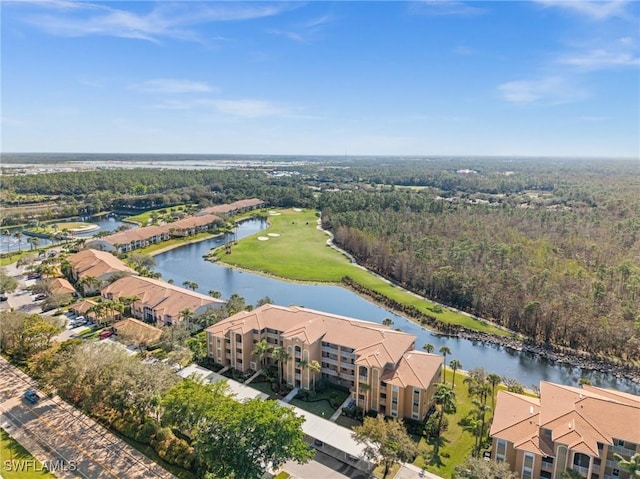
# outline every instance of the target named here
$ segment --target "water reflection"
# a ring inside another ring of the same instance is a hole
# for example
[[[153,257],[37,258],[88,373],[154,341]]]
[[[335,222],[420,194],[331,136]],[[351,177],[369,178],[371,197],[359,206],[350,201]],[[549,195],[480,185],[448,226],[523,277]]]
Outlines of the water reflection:
[[[416,347],[421,349],[424,343],[434,344],[436,352],[444,344],[453,351],[450,357],[459,360],[467,370],[477,367],[481,367],[505,377],[514,378],[526,387],[537,386],[540,379],[565,384],[576,385],[582,376],[590,380],[593,384],[636,393],[640,392],[640,385],[615,378],[614,376],[553,363],[529,353],[518,352],[501,346],[480,343],[458,338],[450,338],[438,335],[343,288],[336,286],[326,286],[291,283],[260,275],[236,270],[225,266],[204,261],[202,257],[212,248],[224,244],[226,238],[216,238],[199,243],[191,244],[156,256],[157,269],[165,279],[173,278],[178,286],[185,281],[195,281],[199,286],[199,291],[205,294],[210,290],[220,291],[224,299],[235,293],[241,295],[251,304],[268,295],[276,304],[288,306],[292,304],[380,323],[387,317],[394,321],[393,327],[417,336]],[[242,224],[237,230],[238,238],[244,238],[265,228],[266,224],[258,220],[251,220]]]

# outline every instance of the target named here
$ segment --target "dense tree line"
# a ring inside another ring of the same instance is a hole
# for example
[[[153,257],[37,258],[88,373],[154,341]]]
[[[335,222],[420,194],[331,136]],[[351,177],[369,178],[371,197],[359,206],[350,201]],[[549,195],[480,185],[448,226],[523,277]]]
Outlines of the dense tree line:
[[[311,190],[295,178],[273,176],[264,171],[254,170],[208,170],[115,169],[77,172],[62,172],[34,175],[6,176],[2,178],[2,192],[0,205],[14,203],[14,198],[29,195],[48,195],[57,197],[57,205],[38,213],[50,217],[59,217],[58,213],[62,211],[66,214],[79,215],[93,214],[106,210],[140,210],[186,203],[195,203],[203,206],[233,202],[240,199],[258,197],[272,206],[313,206],[315,201]],[[15,224],[8,217],[3,224]]]
[[[583,183],[586,174],[572,184],[564,179],[561,208],[546,204],[475,204],[464,201],[447,201],[429,191],[389,189],[384,191],[356,190],[324,193],[320,200],[324,227],[334,231],[336,242],[355,256],[362,264],[411,289],[443,303],[492,319],[500,324],[538,340],[626,358],[640,358],[640,248],[640,199],[637,194],[638,177],[608,176],[592,178],[591,183]],[[585,191],[597,207],[585,200]]]
[[[230,477],[256,479],[263,476],[269,466],[277,467],[288,460],[306,461],[313,455],[305,440],[301,426],[305,418],[295,414],[290,408],[279,406],[276,401],[256,399],[241,403],[228,393],[225,382],[207,385],[190,380],[181,380],[171,368],[163,363],[146,364],[119,347],[105,343],[71,340],[39,353],[29,360],[30,373],[65,399],[129,437],[153,447],[163,459],[194,473],[197,478]]]

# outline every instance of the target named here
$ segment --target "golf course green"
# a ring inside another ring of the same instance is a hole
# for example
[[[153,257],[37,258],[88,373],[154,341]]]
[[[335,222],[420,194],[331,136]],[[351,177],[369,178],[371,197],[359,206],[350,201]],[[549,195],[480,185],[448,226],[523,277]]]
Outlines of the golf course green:
[[[241,240],[227,252],[224,246],[212,251],[210,259],[219,261],[229,265],[294,281],[330,283],[340,283],[343,277],[348,276],[355,282],[402,304],[414,306],[426,314],[434,316],[442,322],[459,325],[482,332],[503,335],[510,334],[489,323],[437,305],[389,283],[385,280],[363,268],[350,262],[346,256],[328,245],[329,235],[318,228],[318,217],[313,210],[286,209],[268,211],[269,228]]]

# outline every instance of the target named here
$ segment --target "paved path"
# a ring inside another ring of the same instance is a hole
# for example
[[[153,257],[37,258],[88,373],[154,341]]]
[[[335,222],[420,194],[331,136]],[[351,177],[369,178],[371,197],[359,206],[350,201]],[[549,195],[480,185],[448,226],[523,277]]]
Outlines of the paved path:
[[[55,471],[60,478],[108,479],[176,479],[173,475],[114,435],[81,412],[70,406],[59,398],[46,398],[43,393],[38,393],[42,398],[37,404],[31,405],[21,398],[27,389],[35,389],[33,380],[0,357],[0,413],[3,417],[3,427],[40,461],[59,463],[64,460],[67,465],[67,471]]]
[[[286,396],[282,401],[286,403],[288,403],[293,399],[295,398],[299,391],[299,389],[300,388],[296,387],[286,395]]]
[[[340,416],[342,412],[342,409],[348,407],[348,406],[353,400],[351,396],[349,395],[341,405],[333,414],[329,419],[330,421],[335,422]]]

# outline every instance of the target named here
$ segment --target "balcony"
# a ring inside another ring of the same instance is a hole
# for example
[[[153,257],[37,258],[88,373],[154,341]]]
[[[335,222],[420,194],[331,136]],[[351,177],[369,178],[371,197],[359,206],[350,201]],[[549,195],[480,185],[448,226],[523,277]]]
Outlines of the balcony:
[[[609,450],[624,456],[629,456],[629,457],[633,456],[636,452],[636,450],[634,449],[629,449],[623,446],[619,446],[617,445],[609,448]]]
[[[592,473],[595,473],[599,474],[601,468],[599,464],[594,464],[592,467]]]
[[[588,467],[585,467],[573,464],[572,467],[575,471],[577,471],[585,476],[588,475],[589,469]]]
[[[341,350],[341,356],[342,356],[348,359],[355,359],[355,353],[351,352],[346,352],[348,351]]]
[[[325,363],[337,366],[338,365],[338,361],[335,359],[328,357],[322,357],[322,362],[326,362]]]
[[[361,384],[368,384],[368,377],[364,376],[358,376],[358,382]]]
[[[326,346],[322,346],[322,352],[325,352],[333,354],[337,356],[338,351],[337,348],[333,347]]]
[[[545,470],[553,470],[554,463],[549,461],[546,461],[542,460],[541,463],[541,468]]]
[[[328,368],[323,368],[322,367],[321,372],[332,376],[338,376],[338,372],[335,370]]]

